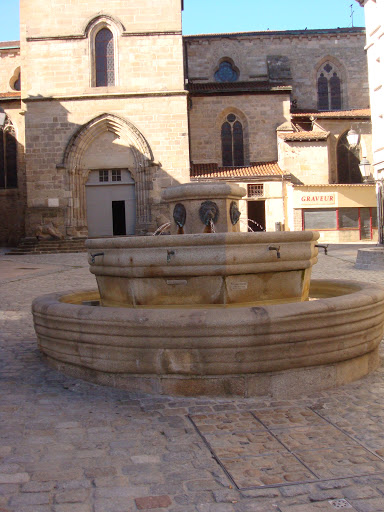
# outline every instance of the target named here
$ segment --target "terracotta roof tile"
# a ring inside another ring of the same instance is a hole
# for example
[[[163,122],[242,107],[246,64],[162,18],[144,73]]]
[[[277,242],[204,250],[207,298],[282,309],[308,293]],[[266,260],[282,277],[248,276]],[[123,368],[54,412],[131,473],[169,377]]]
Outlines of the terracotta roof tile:
[[[0,50],[3,49],[9,49],[20,48],[20,41],[0,41]]]
[[[280,133],[278,137],[286,141],[304,141],[302,142],[311,141],[319,141],[326,140],[330,134],[330,132],[320,131],[299,131],[301,132],[287,133]]]
[[[258,163],[251,163],[251,165],[246,167],[218,167],[218,165],[213,163],[209,164],[192,164],[191,171],[191,178],[203,178],[207,179],[218,178],[234,178],[238,177],[240,178],[247,177],[264,176],[268,177],[273,176],[283,176],[284,174],[277,162],[262,162]]]
[[[341,111],[324,111],[318,112],[314,111],[310,112],[295,112],[291,114],[293,118],[304,117],[310,117],[312,116],[318,118],[352,118],[356,117],[371,118],[371,111],[368,107],[368,109],[357,109]]]
[[[14,91],[10,92],[5,92],[1,93],[0,91],[0,99],[9,99],[7,98],[14,99],[20,99],[21,97],[21,93],[17,91]]]
[[[292,87],[289,85],[279,85],[264,81],[252,81],[248,82],[230,82],[223,83],[217,82],[195,83],[191,82],[187,85],[187,89],[193,94],[213,94],[218,93],[249,92],[268,92],[291,91]]]

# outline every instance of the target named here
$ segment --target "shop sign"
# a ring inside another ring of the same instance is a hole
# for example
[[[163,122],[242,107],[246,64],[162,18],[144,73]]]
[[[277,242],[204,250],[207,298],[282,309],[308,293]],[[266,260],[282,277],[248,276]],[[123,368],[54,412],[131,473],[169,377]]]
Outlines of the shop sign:
[[[324,194],[318,193],[302,193],[300,197],[301,203],[304,205],[331,205],[335,204],[335,194],[333,193]]]

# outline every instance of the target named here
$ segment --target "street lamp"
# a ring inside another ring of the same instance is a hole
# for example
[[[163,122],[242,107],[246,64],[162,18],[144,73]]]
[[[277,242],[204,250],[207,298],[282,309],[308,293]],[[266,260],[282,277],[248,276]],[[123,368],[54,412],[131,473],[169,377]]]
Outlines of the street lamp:
[[[364,156],[359,165],[359,167],[360,171],[363,178],[364,183],[374,183],[374,180],[372,176],[370,171],[371,169],[371,165],[367,158],[365,157]]]
[[[357,132],[352,128],[348,131],[347,135],[347,139],[349,146],[353,149],[357,147],[359,143],[360,139],[360,134]]]

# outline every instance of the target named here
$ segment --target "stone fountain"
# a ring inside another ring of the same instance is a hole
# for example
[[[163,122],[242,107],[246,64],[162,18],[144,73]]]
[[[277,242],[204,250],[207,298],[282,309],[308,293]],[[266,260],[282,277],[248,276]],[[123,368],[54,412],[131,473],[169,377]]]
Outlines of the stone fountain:
[[[310,232],[240,233],[238,201],[246,191],[235,185],[210,182],[185,184],[167,189],[162,196],[170,205],[171,234],[162,236],[128,237],[87,240],[90,270],[96,276],[98,290],[81,290],[38,297],[33,303],[34,322],[40,349],[50,363],[62,372],[98,383],[148,393],[190,396],[195,395],[218,395],[243,396],[270,395],[282,397],[333,387],[359,379],[379,366],[378,348],[383,335],[384,313],[384,288],[363,283],[343,281],[310,281],[311,269],[317,260],[317,234]]]

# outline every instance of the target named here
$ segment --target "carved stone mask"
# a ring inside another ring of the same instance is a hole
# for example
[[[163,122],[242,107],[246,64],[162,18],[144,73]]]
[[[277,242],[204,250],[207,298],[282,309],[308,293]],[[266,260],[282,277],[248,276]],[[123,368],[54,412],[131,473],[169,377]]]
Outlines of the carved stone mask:
[[[216,223],[218,219],[219,215],[219,209],[216,203],[212,201],[206,201],[201,204],[201,206],[199,210],[199,215],[201,220],[204,225],[208,226],[211,222]]]
[[[174,220],[176,224],[179,228],[181,228],[185,225],[186,219],[186,210],[183,204],[179,203],[177,203],[174,208],[173,215]]]

